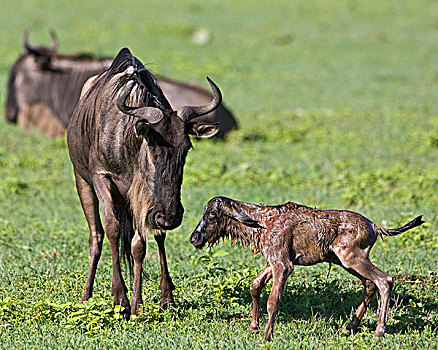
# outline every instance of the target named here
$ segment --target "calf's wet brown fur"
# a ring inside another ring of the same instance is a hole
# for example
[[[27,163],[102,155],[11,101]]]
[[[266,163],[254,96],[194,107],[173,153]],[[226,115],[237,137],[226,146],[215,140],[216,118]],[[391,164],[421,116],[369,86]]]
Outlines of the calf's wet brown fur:
[[[251,287],[251,294],[253,302],[252,318],[249,332],[259,330],[259,307],[261,291],[272,277],[273,284],[267,303],[268,323],[264,333],[264,339],[271,341],[275,319],[286,281],[296,265],[312,265],[322,262],[327,262],[337,264],[361,280],[364,286],[364,296],[351,321],[347,326],[347,331],[356,331],[374,294],[378,290],[381,298],[379,318],[375,335],[380,338],[385,332],[390,298],[393,286],[393,278],[373,265],[369,259],[369,253],[378,237],[397,235],[423,223],[420,216],[403,226],[395,229],[388,229],[380,227],[358,213],[345,210],[321,210],[290,202],[276,206],[255,205],[222,197],[215,197],[208,202],[204,209],[202,218],[189,240],[197,248],[201,248],[207,243],[211,245],[228,236],[235,243],[240,242],[245,247],[249,247],[255,253],[260,252],[267,260],[267,265],[253,281]]]

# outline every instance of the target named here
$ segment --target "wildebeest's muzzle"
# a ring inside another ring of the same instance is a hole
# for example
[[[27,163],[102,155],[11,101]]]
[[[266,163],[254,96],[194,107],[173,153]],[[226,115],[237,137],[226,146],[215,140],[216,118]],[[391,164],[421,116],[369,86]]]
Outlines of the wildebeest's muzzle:
[[[198,249],[202,249],[206,243],[207,241],[205,234],[202,232],[205,227],[205,226],[202,220],[201,221],[197,227],[191,235],[190,239],[190,243],[196,248]]]
[[[157,203],[149,212],[147,215],[147,222],[149,227],[156,229],[171,230],[177,227],[181,224],[184,210],[181,204],[175,206],[171,208],[165,208],[161,203]]]

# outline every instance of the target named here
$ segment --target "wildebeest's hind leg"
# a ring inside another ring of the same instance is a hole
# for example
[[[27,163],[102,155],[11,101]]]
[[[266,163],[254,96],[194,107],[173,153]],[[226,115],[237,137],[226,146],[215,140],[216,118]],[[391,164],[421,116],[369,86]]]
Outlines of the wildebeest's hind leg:
[[[372,281],[365,279],[361,278],[364,288],[364,292],[363,299],[356,311],[351,322],[347,325],[346,329],[349,331],[353,330],[353,331],[357,329],[370,303],[378,287]]]
[[[139,307],[143,303],[141,294],[142,280],[142,266],[145,255],[146,247],[145,243],[137,230],[131,243],[131,252],[134,259],[134,280],[133,295],[131,301],[131,310],[132,314],[137,314]]]
[[[82,299],[80,301],[81,303],[91,298],[97,266],[101,255],[103,238],[104,238],[104,231],[100,220],[99,211],[99,204],[95,193],[92,187],[86,181],[81,178],[79,174],[75,170],[76,187],[87,222],[90,230],[89,241],[89,250],[90,262],[87,280]]]
[[[260,296],[262,291],[266,285],[268,281],[272,278],[272,269],[269,262],[253,281],[251,285],[251,294],[253,302],[252,317],[251,323],[248,331],[250,332],[259,331],[259,316]]]
[[[354,249],[339,250],[336,254],[344,267],[348,270],[347,271],[351,270],[355,271],[354,275],[358,274],[363,279],[369,280],[376,285],[379,290],[381,301],[379,318],[376,330],[375,336],[379,337],[383,336],[386,330],[387,315],[389,307],[389,303],[393,285],[393,278],[373,265],[366,254],[361,249]],[[362,304],[360,306],[358,310],[361,314],[365,312],[365,302],[371,300],[374,289],[370,284],[370,288],[365,290],[366,296],[363,303],[364,309],[361,308]]]
[[[125,308],[122,312],[124,318],[128,319],[130,315],[130,305],[126,295],[127,289],[121,273],[121,269],[119,252],[120,230],[119,232],[120,223],[116,216],[113,202],[110,190],[111,184],[109,179],[99,175],[95,174],[92,179],[94,188],[102,210],[104,219],[104,229],[110,244],[112,261],[112,284],[111,291],[114,298],[114,305],[120,305]]]
[[[166,232],[161,230],[160,234],[154,236],[157,243],[159,252],[161,269],[161,280],[160,284],[161,296],[160,306],[165,307],[170,304],[174,304],[173,294],[172,292],[175,288],[168,271],[167,260],[165,250],[165,246],[164,244],[166,236]]]

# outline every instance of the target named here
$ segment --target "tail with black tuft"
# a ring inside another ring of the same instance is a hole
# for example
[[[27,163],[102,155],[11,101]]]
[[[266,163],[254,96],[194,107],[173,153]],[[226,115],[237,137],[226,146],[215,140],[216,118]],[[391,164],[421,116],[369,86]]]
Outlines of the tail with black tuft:
[[[422,215],[421,215],[416,218],[410,222],[398,228],[393,229],[389,229],[380,227],[376,227],[376,231],[382,236],[382,235],[389,236],[395,236],[415,227],[422,225],[425,221],[422,220]]]
[[[120,251],[121,259],[125,264],[129,272],[130,277],[132,278],[133,272],[133,257],[131,251],[131,243],[135,233],[132,222],[132,215],[127,207],[116,207],[115,205],[114,209],[115,215],[119,221],[119,225],[120,241],[119,240],[120,247]]]

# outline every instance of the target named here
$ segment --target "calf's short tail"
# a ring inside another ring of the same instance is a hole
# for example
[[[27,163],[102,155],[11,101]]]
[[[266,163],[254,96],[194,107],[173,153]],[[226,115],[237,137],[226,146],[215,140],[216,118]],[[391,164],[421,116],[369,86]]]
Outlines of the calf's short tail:
[[[376,231],[382,236],[382,235],[389,236],[395,236],[415,227],[422,225],[425,221],[422,220],[422,215],[420,215],[413,220],[403,226],[399,227],[400,228],[389,229],[380,227],[376,227]]]

